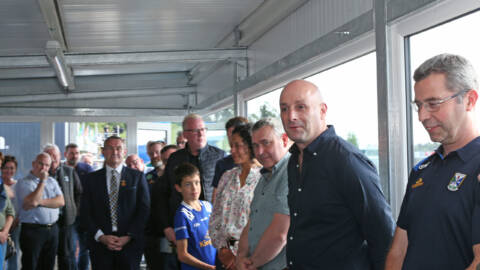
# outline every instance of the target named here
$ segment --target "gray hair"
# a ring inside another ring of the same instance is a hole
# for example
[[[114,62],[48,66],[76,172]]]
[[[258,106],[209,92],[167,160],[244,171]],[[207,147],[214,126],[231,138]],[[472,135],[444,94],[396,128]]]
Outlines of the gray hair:
[[[253,126],[251,130],[252,133],[262,128],[263,127],[267,126],[273,129],[275,133],[275,134],[280,137],[281,135],[285,133],[285,132],[282,125],[278,119],[274,118],[265,118],[257,121]]]
[[[201,116],[199,114],[191,113],[187,115],[186,115],[183,120],[182,124],[182,128],[185,129],[185,124],[188,120],[193,119],[201,119],[203,120]]]
[[[47,151],[54,149],[52,150],[59,152],[57,153],[61,153],[59,147],[56,145],[52,143],[48,143],[43,146],[43,152],[49,152]]]
[[[447,54],[439,54],[427,60],[416,69],[413,76],[416,83],[424,79],[433,73],[441,73],[446,75],[446,88],[453,92],[463,91],[473,89],[478,91],[478,80],[477,75],[471,63],[465,58],[459,55]]]

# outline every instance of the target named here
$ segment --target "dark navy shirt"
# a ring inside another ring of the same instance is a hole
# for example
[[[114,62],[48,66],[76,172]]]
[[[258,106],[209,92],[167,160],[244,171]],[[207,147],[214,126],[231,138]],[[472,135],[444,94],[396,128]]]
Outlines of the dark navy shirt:
[[[472,246],[480,243],[480,185],[479,181],[480,165],[480,137],[478,137],[464,147],[450,153],[444,157],[442,147],[438,148],[435,153],[415,166],[410,175],[397,224],[401,228],[407,231],[408,239],[408,246],[402,269],[434,269],[438,270],[465,269],[470,265],[473,259]]]
[[[303,150],[303,161],[301,175],[299,171],[298,162],[299,150],[296,145],[292,146],[291,150],[292,155],[288,165],[288,182],[289,188],[288,199],[291,221],[287,241],[287,264],[290,270],[303,269],[339,270],[344,269],[383,269],[385,259],[394,231],[394,222],[392,218],[390,208],[385,199],[380,187],[379,178],[373,163],[369,160],[354,147],[336,135],[332,125]]]
[[[232,155],[229,155],[217,161],[215,168],[215,173],[212,182],[212,186],[216,188],[217,188],[221,177],[223,173],[231,169],[236,166],[233,159]]]

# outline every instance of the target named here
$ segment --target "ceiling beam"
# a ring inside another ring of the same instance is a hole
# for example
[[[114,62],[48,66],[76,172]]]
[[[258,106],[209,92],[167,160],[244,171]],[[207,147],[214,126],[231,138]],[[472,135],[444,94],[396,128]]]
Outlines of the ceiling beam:
[[[229,59],[245,59],[247,56],[247,50],[244,48],[236,49],[218,49],[200,50],[178,51],[145,52],[135,53],[90,54],[71,54],[65,53],[65,57],[66,63],[73,67],[79,66],[123,64],[141,64],[164,63],[182,63],[180,62],[196,63],[218,61]],[[12,56],[0,57],[0,68],[17,68],[46,67],[50,66],[44,55],[37,55],[35,56]]]
[[[78,93],[74,92],[69,92],[66,94],[48,94],[28,95],[6,96],[2,96],[0,99],[0,104],[10,104],[28,102],[57,101],[62,101],[66,100],[70,101],[75,100],[100,99],[111,98],[139,97],[144,96],[155,96],[159,95],[163,96],[178,95],[187,95],[193,93],[196,89],[193,87],[184,87],[180,88],[170,88],[148,89],[125,90],[119,91],[110,91],[82,92]]]
[[[62,51],[67,51],[66,40],[65,42],[63,27],[61,23],[61,17],[59,16],[59,12],[55,0],[38,0],[39,4],[49,32],[51,39],[58,41],[61,47]]]
[[[82,108],[40,108],[18,107],[0,107],[0,116],[58,116],[62,117],[75,116],[85,117],[89,116],[94,117],[104,117],[104,116],[120,118],[125,117],[153,117],[157,118],[174,117],[182,116],[186,114],[186,110],[172,109],[154,109],[150,108],[144,109],[130,109],[124,108],[120,109],[108,108],[104,109]]]

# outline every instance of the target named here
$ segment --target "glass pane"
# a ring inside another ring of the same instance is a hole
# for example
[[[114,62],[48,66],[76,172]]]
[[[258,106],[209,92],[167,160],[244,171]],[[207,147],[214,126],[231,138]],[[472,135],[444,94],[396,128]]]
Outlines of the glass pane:
[[[305,79],[316,84],[322,92],[328,108],[327,113],[327,123],[334,125],[337,134],[357,147],[378,167],[378,126],[377,103],[376,78],[376,54],[373,52],[318,74],[311,76]]]
[[[215,113],[209,115],[204,118],[207,129],[208,127],[207,136],[207,140],[210,145],[216,146],[226,151],[230,151],[230,148],[226,134],[225,128],[225,124],[230,118],[234,117],[234,110],[232,106],[225,109]]]
[[[137,152],[140,157],[144,160],[145,164],[149,163],[151,158],[147,155],[146,146],[149,141],[156,141],[161,140],[168,144],[175,143],[176,135],[172,137],[172,123],[168,122],[138,122],[137,127]]]
[[[414,86],[413,73],[419,65],[429,58],[442,53],[450,53],[462,55],[471,61],[478,73],[480,70],[480,55],[478,52],[478,44],[480,44],[480,35],[475,34],[478,30],[478,25],[480,25],[480,12],[476,12],[471,14],[417,34],[410,37],[410,61],[411,71],[410,78]],[[427,132],[419,121],[417,113],[413,110],[412,115],[414,154],[414,165],[428,156],[438,147],[438,143],[431,142]],[[412,98],[414,98],[414,93],[412,87]]]
[[[280,118],[279,109],[279,99],[282,88],[274,90],[273,91],[248,101],[247,104],[248,119],[253,123],[260,119],[269,117],[276,118]]]
[[[0,123],[0,151],[5,155],[14,155],[18,162],[17,173],[14,179],[20,179],[26,176],[31,169],[32,162],[41,149],[40,140],[40,136],[41,124],[36,122],[25,122],[21,123]]]
[[[126,131],[127,131],[126,123],[114,122],[68,122],[67,125],[65,138],[68,138],[68,143],[76,143],[79,147],[80,153],[83,155],[93,155],[93,165],[95,169],[103,167],[103,156],[101,152],[104,140],[110,136],[116,135],[124,139],[127,137]],[[62,147],[59,145],[61,151],[63,151]]]

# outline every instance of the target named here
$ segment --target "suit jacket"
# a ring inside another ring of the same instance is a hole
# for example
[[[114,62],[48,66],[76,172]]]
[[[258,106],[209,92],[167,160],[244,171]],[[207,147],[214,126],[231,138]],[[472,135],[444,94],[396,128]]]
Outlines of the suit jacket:
[[[142,244],[145,226],[149,216],[150,206],[150,199],[148,187],[143,173],[139,171],[124,166],[121,174],[118,198],[118,206],[117,235],[122,236],[128,235],[132,237],[131,243]],[[88,234],[88,242],[91,247],[96,243],[94,237],[98,230],[102,230],[105,235],[112,235],[112,227],[107,186],[106,173],[106,169],[104,168],[88,174],[86,178],[84,190],[84,196],[82,196],[81,213],[81,221]]]

